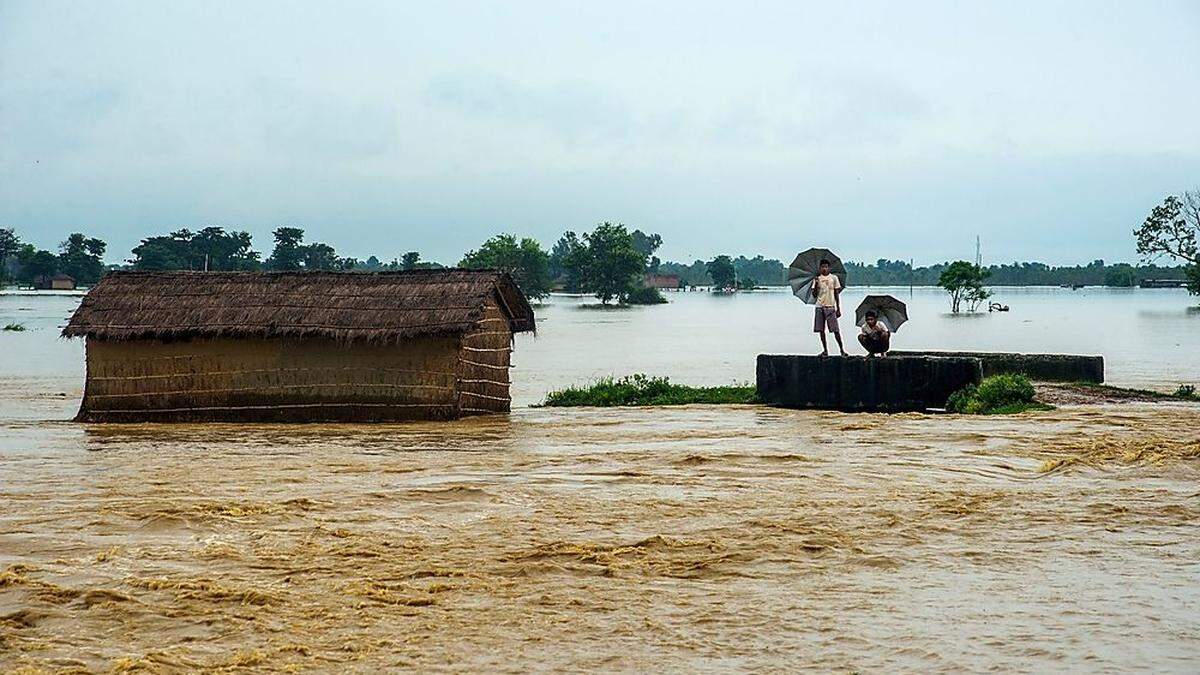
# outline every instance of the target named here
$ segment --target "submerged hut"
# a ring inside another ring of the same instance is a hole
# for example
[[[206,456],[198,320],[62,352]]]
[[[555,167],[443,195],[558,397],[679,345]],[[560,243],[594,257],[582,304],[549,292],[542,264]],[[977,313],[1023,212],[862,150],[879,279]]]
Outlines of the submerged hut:
[[[87,381],[77,420],[96,422],[191,421],[380,421],[442,419],[510,410],[509,371],[513,334],[535,329],[533,311],[509,274],[497,271],[450,269],[385,272],[116,272],[108,274],[87,294],[63,331],[63,336],[86,338]]]
[[[32,287],[36,290],[72,290],[76,289],[76,282],[74,278],[68,275],[60,273],[52,276],[48,275],[40,275],[34,278]]]

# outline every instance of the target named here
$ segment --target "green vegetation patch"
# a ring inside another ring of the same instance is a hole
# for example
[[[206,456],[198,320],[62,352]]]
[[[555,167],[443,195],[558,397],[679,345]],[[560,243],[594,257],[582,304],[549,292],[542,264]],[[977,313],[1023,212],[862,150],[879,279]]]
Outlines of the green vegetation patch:
[[[750,404],[758,402],[755,386],[737,385],[714,387],[698,387],[673,384],[666,377],[651,377],[641,373],[616,379],[603,378],[583,387],[574,387],[553,391],[548,395],[543,405],[550,407],[594,406],[599,407],[681,405],[692,404]]]
[[[1054,407],[1034,401],[1035,391],[1033,384],[1025,375],[1008,373],[987,377],[978,385],[970,385],[952,394],[947,401],[946,408],[949,412],[964,414],[1012,414],[1034,410],[1050,410]]]
[[[23,324],[19,323],[8,323],[3,327],[2,331],[21,332],[27,330]]]
[[[629,291],[624,300],[625,304],[636,305],[643,305],[666,304],[668,301],[657,288],[644,286],[638,286]]]

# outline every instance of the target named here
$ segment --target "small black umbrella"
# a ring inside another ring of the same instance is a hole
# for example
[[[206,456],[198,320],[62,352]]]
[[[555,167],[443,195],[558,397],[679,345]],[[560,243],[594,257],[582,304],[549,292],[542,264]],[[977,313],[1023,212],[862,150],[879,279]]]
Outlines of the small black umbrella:
[[[788,270],[788,280],[794,294],[808,304],[815,304],[816,300],[812,293],[812,284],[819,272],[819,264],[822,259],[828,260],[831,265],[831,273],[838,277],[843,288],[847,285],[847,274],[844,266],[840,258],[829,250],[824,248],[810,248],[796,256]]]
[[[861,326],[865,324],[867,311],[874,310],[878,318],[892,332],[898,331],[899,327],[908,320],[906,304],[890,295],[868,295],[862,300],[856,311],[856,325]]]

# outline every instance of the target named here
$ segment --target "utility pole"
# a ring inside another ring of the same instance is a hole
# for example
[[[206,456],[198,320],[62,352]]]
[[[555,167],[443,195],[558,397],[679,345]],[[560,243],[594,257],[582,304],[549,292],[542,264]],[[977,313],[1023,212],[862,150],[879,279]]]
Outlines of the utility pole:
[[[910,257],[910,298],[913,297],[913,292],[915,272],[914,263],[914,259]]]
[[[975,263],[976,267],[981,267],[982,262],[981,251],[981,244],[979,235],[977,235],[976,240],[976,250]]]

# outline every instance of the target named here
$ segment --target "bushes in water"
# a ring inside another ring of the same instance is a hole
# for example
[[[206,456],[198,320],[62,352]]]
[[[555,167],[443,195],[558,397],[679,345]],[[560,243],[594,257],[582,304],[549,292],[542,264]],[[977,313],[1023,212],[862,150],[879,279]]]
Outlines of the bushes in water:
[[[1035,391],[1034,386],[1024,374],[1007,373],[987,377],[978,385],[971,385],[953,393],[947,401],[946,408],[948,412],[967,414],[1008,414],[1032,410],[1045,410],[1051,407],[1034,401]]]
[[[629,291],[624,300],[625,304],[638,305],[666,304],[668,301],[657,288],[645,286],[637,286]]]
[[[695,387],[670,383],[668,378],[637,374],[616,379],[603,378],[583,387],[571,387],[551,392],[542,405],[550,407],[591,406],[607,407],[618,406],[644,406],[702,404],[744,404],[757,402],[756,388],[750,386]]]
[[[25,331],[26,327],[22,324],[18,323],[8,323],[3,327],[2,331],[20,332]]]

